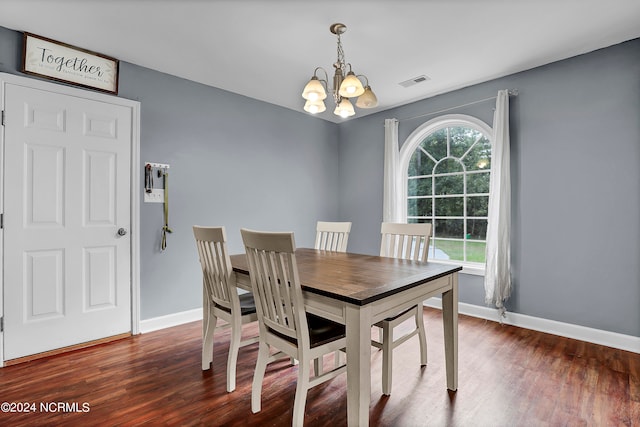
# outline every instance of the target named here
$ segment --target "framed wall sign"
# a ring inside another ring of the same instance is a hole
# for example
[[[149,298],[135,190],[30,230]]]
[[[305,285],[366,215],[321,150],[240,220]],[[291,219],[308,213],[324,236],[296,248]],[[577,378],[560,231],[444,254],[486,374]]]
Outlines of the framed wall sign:
[[[23,72],[34,75],[114,94],[118,92],[118,71],[119,63],[116,59],[29,33],[24,33],[23,60]]]

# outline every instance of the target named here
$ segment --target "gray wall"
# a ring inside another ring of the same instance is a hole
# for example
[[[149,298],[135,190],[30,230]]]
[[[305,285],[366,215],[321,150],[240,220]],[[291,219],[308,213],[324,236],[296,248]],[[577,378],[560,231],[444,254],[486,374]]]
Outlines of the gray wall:
[[[173,231],[169,236],[166,252],[160,252],[161,228],[163,224],[162,204],[141,203],[141,298],[143,319],[201,307],[201,276],[191,229],[192,225],[224,225],[227,229],[230,251],[243,252],[239,230],[242,226],[256,229],[294,231],[298,246],[312,246],[315,235],[315,222],[320,219],[337,219],[338,201],[333,197],[338,187],[337,150],[337,126],[296,112],[130,64],[123,63],[120,73],[120,96],[141,101],[141,161],[169,164],[169,224]]]
[[[375,254],[379,247],[379,225],[382,218],[382,189],[384,118],[400,118],[400,141],[433,115],[412,120],[408,118],[496,95],[498,89],[519,89],[519,96],[511,98],[512,181],[513,185],[513,260],[514,294],[507,304],[509,311],[640,337],[640,55],[640,39],[619,45],[337,125],[299,113],[126,63],[121,63],[120,96],[141,101],[141,160],[170,164],[170,225],[173,229],[166,253],[159,252],[162,205],[141,203],[141,302],[142,320],[200,307],[200,276],[190,228],[193,224],[221,224],[227,227],[232,251],[241,252],[239,227],[293,230],[300,247],[312,245],[316,219],[353,221],[350,251]],[[20,33],[0,28],[0,71],[18,74],[22,41]],[[461,302],[483,305],[483,277],[461,275]],[[494,103],[487,102],[447,112],[475,115],[490,124]]]
[[[411,120],[403,119],[494,96],[499,89],[517,89],[520,95],[511,98],[511,117],[513,224],[512,252],[514,292],[506,307],[513,312],[640,337],[640,54],[640,38],[611,47],[348,122],[340,125],[340,218],[355,221],[349,250],[374,254],[378,249],[379,224],[382,218],[382,195],[384,135],[384,118],[399,118],[399,138],[402,143],[414,129],[434,116]],[[462,302],[483,306],[483,277],[462,275],[460,282],[460,298]],[[487,102],[446,112],[474,115],[491,124],[494,102]]]

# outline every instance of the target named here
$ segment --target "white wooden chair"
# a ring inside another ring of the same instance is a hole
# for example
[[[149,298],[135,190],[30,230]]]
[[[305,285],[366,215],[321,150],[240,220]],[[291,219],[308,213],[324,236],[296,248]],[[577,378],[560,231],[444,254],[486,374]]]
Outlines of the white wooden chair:
[[[242,332],[242,325],[258,320],[253,295],[249,293],[239,294],[236,286],[235,275],[232,269],[227,248],[226,232],[224,227],[213,227],[193,226],[193,230],[203,274],[203,320],[202,343],[202,370],[208,370],[211,366],[213,359],[213,339],[218,319],[224,320],[227,324],[219,327],[231,327],[231,334],[227,364],[227,391],[231,393],[235,388],[237,358],[240,347],[257,342],[259,337],[253,337],[244,341],[241,340]]]
[[[339,252],[346,252],[352,222],[332,222],[318,221],[317,223],[316,232],[315,249]]]
[[[282,357],[288,356],[299,361],[297,386],[294,400],[292,426],[303,426],[304,411],[308,389],[346,372],[346,364],[322,374],[317,374],[311,378],[310,364],[324,355],[346,347],[345,326],[305,312],[304,303],[295,255],[295,245],[293,233],[260,232],[242,229],[241,232],[245,247],[253,290],[257,308],[260,333],[259,350],[252,387],[252,412],[259,412],[261,408],[261,388],[267,364]],[[270,347],[280,351],[270,356]]]
[[[315,247],[314,249],[338,252],[346,252],[350,230],[352,225],[352,222],[333,222],[317,221]],[[323,368],[322,359],[318,359],[314,365],[316,374],[321,374]],[[337,351],[334,356],[335,363],[334,366],[337,367],[342,363],[341,356],[341,352]]]
[[[391,391],[392,377],[393,350],[398,346],[417,334],[420,341],[421,365],[425,366],[427,362],[427,348],[426,337],[423,320],[423,306],[421,302],[416,305],[402,312],[378,322],[374,325],[380,328],[379,341],[372,340],[372,345],[383,350],[382,373],[383,371],[382,386],[383,394],[389,395]],[[412,224],[382,223],[381,229],[382,239],[381,243],[380,256],[426,261],[428,252],[432,227],[429,223]],[[415,320],[415,329],[399,338],[394,339],[393,331],[396,326],[411,318]]]

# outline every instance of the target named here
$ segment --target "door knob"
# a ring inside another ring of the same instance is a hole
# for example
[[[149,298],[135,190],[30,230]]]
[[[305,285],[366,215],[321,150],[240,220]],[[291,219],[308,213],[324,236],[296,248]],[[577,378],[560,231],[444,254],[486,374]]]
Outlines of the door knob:
[[[124,228],[119,228],[117,232],[117,233],[119,236],[123,236],[127,234],[127,230]]]

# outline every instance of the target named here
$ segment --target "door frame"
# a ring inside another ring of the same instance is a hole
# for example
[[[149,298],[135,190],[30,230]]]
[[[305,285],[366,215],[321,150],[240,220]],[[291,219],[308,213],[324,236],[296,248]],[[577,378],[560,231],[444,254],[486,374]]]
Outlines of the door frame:
[[[0,72],[0,111],[5,112],[5,89],[7,84],[11,84],[101,102],[113,104],[130,108],[132,115],[130,158],[130,215],[130,265],[131,317],[132,335],[140,334],[140,196],[141,192],[140,173],[140,102],[119,97],[26,77]],[[0,137],[0,213],[4,214],[4,185],[5,181],[4,158],[5,137],[4,126],[1,126]],[[0,318],[4,317],[4,228],[0,228],[0,313]],[[3,329],[0,333],[0,367],[5,366],[4,353],[4,333]]]

